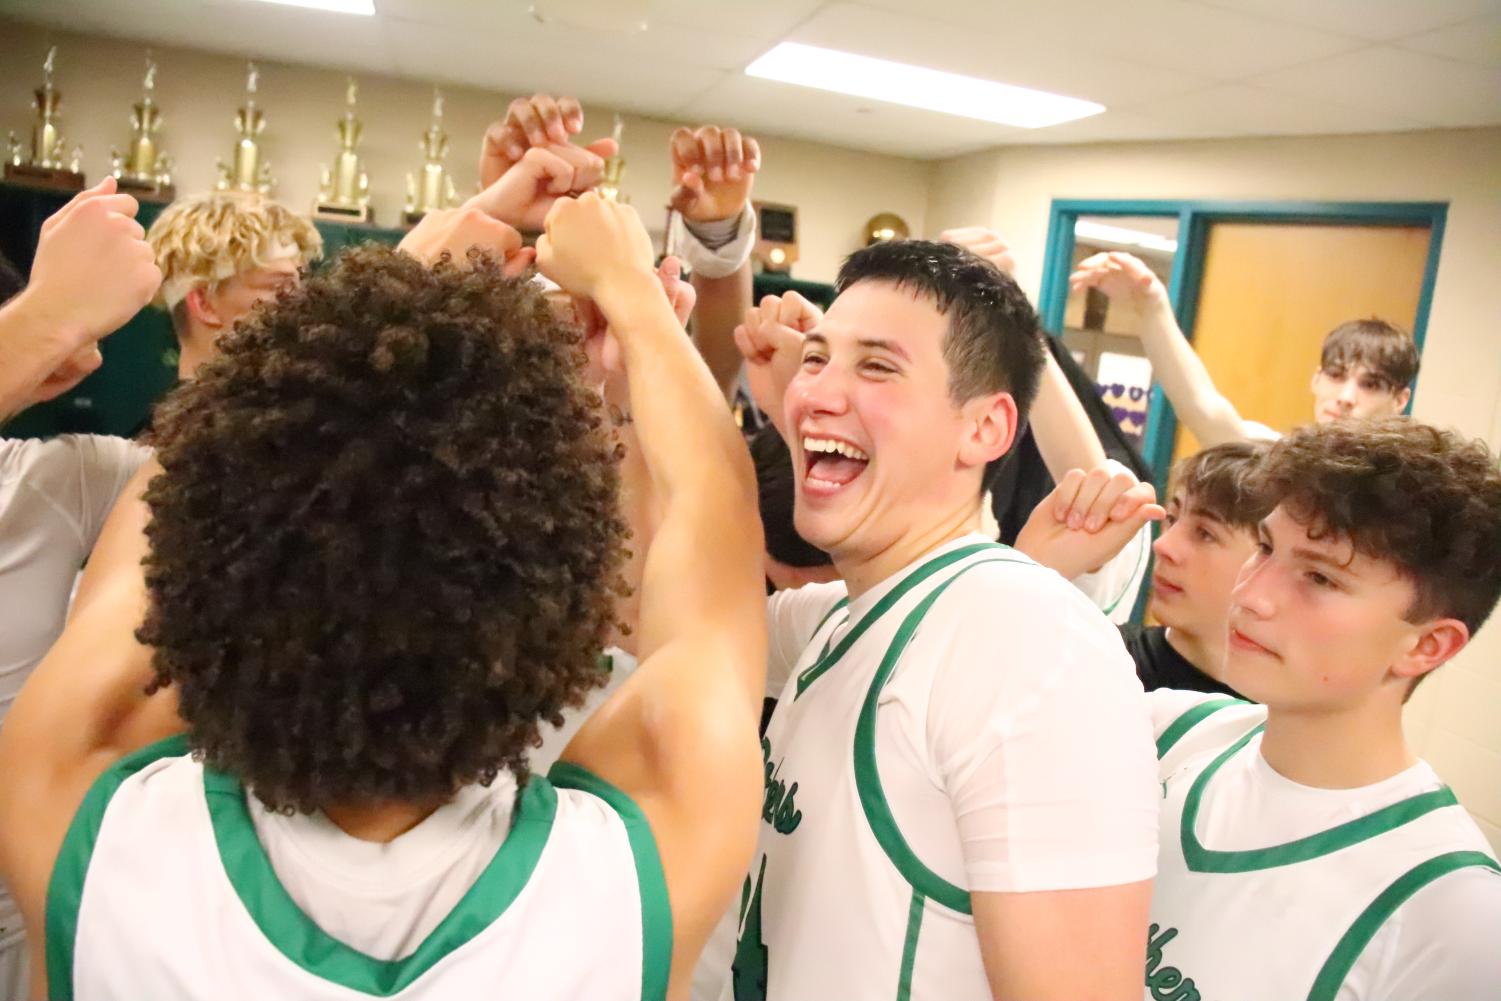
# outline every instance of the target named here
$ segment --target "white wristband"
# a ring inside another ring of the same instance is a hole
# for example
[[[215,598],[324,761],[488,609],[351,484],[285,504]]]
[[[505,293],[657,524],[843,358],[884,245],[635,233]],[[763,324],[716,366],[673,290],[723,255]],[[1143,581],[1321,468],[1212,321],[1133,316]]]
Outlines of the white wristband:
[[[752,207],[748,202],[739,217],[731,220],[689,224],[679,212],[673,212],[668,237],[669,252],[679,256],[690,271],[709,278],[723,278],[733,274],[746,263],[754,246],[757,234],[756,217]],[[711,248],[692,229],[697,228],[711,241],[729,231],[733,226],[733,237],[717,248]]]

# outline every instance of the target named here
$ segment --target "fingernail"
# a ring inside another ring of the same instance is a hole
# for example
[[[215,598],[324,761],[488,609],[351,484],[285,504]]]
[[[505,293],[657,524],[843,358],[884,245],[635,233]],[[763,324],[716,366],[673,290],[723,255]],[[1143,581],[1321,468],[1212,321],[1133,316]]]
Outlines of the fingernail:
[[[1069,519],[1069,527],[1076,530],[1080,527],[1083,521],[1082,516],[1077,513],[1073,513]]]
[[[741,177],[741,171],[739,167],[735,166],[730,166],[728,169],[728,177],[732,180],[739,180]]]
[[[723,180],[723,172],[721,168],[716,166],[710,168],[709,175],[709,179],[712,181],[718,182]]]
[[[1100,527],[1100,520],[1096,517],[1089,519],[1086,528],[1087,531],[1092,533],[1097,531]]]

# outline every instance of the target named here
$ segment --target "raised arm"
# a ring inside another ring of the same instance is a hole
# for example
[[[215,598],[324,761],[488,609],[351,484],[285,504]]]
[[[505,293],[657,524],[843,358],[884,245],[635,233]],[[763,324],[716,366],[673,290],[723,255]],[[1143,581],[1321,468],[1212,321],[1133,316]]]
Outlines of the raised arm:
[[[0,309],[0,421],[35,402],[50,399],[70,389],[102,363],[96,342],[116,329],[147,304],[162,280],[142,228],[134,217],[139,206],[132,196],[116,193],[113,177],[79,194],[43,224],[28,287]]]
[[[738,887],[754,844],[762,781],[757,735],[765,659],[764,597],[760,572],[761,539],[751,464],[740,435],[706,367],[682,332],[652,267],[650,241],[632,209],[587,194],[554,207],[537,250],[540,268],[570,293],[592,299],[610,325],[629,384],[630,407],[644,465],[659,499],[661,517],[646,557],[639,612],[640,644],[651,652],[621,689],[587,722],[565,751],[562,759],[584,766],[630,795],[646,813],[660,850],[674,916],[674,952],[670,996],[685,998],[696,954]]]
[[[1115,303],[1124,303],[1136,309],[1139,319],[1137,330],[1153,368],[1154,375],[1180,419],[1204,447],[1255,436],[1232,403],[1217,390],[1208,371],[1176,323],[1164,285],[1145,264],[1130,254],[1110,251],[1085,259],[1070,277],[1070,289],[1097,287]]]
[[[822,318],[822,311],[795,291],[788,291],[784,296],[766,295],[757,305],[746,312],[744,320],[734,331],[735,343],[747,365],[747,378],[753,400],[785,438],[783,403],[787,387],[800,367],[803,337],[814,329]]]
[[[674,213],[672,241],[691,269],[691,280],[699,296],[693,323],[694,340],[725,397],[732,396],[742,362],[732,334],[753,302],[753,284],[748,253],[755,237],[755,217],[748,209],[754,179],[762,164],[758,141],[732,128],[705,125],[693,130],[680,126],[670,137],[672,184],[669,202]]]

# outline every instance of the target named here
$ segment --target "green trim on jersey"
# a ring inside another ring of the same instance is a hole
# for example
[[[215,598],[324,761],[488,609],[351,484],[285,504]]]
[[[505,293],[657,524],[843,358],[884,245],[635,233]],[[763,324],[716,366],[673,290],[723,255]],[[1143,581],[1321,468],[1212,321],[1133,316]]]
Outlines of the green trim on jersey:
[[[152,744],[124,757],[98,777],[90,787],[67,830],[49,881],[45,914],[47,983],[51,1001],[72,1001],[74,996],[73,971],[78,919],[86,875],[106,810],[114,794],[125,781],[147,766],[163,758],[185,756],[191,751],[185,734],[178,734]]]
[[[584,791],[601,799],[614,810],[624,824],[635,861],[642,920],[642,948],[641,1001],[665,1001],[671,968],[673,948],[673,923],[665,876],[655,838],[645,814],[627,794],[581,765],[559,760],[550,769],[548,779],[556,787]]]
[[[987,550],[1010,551],[1010,548],[996,543],[979,543],[965,546],[932,558],[908,574],[888,594],[881,598],[832,651],[828,652],[798,676],[794,699],[800,696],[809,686],[837,663],[861,636],[915,587],[938,572],[976,553]]]
[[[909,909],[908,921],[899,975],[896,1001],[910,1001],[913,974],[925,902],[924,896],[919,892],[914,890]]]
[[[1139,546],[1138,559],[1121,592],[1101,610],[1104,615],[1109,616],[1113,613],[1124,599],[1132,590],[1132,584],[1137,581],[1137,574],[1140,572],[1150,550],[1150,544]]]
[[[313,976],[375,997],[388,997],[404,989],[454,951],[468,943],[497,920],[526,885],[548,839],[556,813],[556,792],[545,779],[532,778],[519,798],[506,839],[468,891],[409,957],[390,961],[373,958],[328,935],[298,907],[277,877],[256,832],[242,784],[234,777],[205,767],[203,785],[213,832],[224,871],[246,911],[271,945],[290,961]]]
[[[1463,868],[1482,867],[1501,872],[1501,866],[1489,855],[1476,851],[1456,851],[1434,857],[1409,870],[1390,885],[1361,913],[1341,938],[1319,972],[1308,995],[1308,1001],[1333,1001],[1360,955],[1384,922],[1404,903],[1418,891],[1443,876]]]
[[[1203,796],[1209,782],[1222,766],[1264,728],[1257,726],[1214,759],[1195,779],[1186,797],[1180,824],[1181,845],[1186,865],[1192,871],[1203,873],[1241,873],[1297,864],[1347,848],[1388,832],[1437,809],[1457,805],[1457,799],[1447,786],[1428,792],[1415,795],[1329,829],[1282,844],[1261,849],[1222,851],[1207,849],[1198,841],[1194,828]]]
[[[1191,729],[1201,721],[1219,710],[1233,706],[1252,704],[1243,700],[1232,698],[1220,698],[1203,702],[1186,711],[1174,720],[1156,740],[1156,751],[1159,761]]]
[[[853,749],[856,786],[867,822],[880,846],[901,875],[915,891],[954,911],[968,915],[972,913],[968,891],[945,880],[921,861],[902,835],[881,784],[877,765],[875,743],[877,708],[880,694],[926,614],[948,587],[973,568],[992,563],[1014,563],[1037,566],[1029,560],[1006,558],[991,558],[977,561],[961,569],[930,592],[903,620],[876,671],[857,721]],[[966,556],[988,547],[969,547]]]

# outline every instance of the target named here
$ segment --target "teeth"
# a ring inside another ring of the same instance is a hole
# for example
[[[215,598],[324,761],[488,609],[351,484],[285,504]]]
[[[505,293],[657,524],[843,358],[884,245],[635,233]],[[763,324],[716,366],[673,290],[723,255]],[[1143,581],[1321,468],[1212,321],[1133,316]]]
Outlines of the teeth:
[[[829,454],[838,454],[862,461],[869,461],[866,453],[850,444],[831,439],[821,439],[805,436],[803,440],[803,447],[806,452]]]

